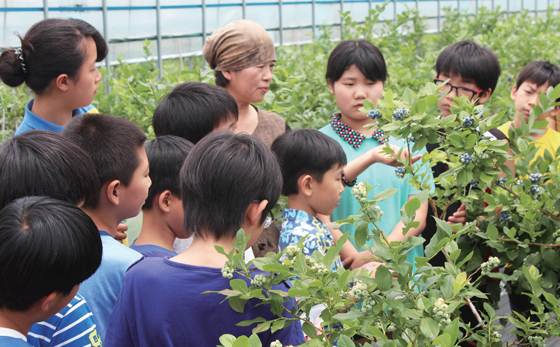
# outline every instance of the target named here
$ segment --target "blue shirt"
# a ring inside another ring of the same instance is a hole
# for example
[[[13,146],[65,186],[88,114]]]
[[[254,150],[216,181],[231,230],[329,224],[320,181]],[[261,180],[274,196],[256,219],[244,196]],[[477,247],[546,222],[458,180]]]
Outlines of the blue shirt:
[[[77,294],[66,307],[45,321],[34,324],[28,333],[27,338],[29,343],[36,347],[67,346],[86,346],[101,347],[101,341],[97,332],[94,318],[90,308],[85,300],[81,295]]]
[[[97,330],[102,341],[105,341],[105,334],[110,315],[116,302],[123,283],[125,273],[129,266],[142,257],[141,254],[127,247],[115,240],[112,236],[104,234],[100,231],[103,248],[103,253],[101,265],[95,273],[88,279],[81,284],[79,292],[87,301],[94,315],[97,326]]]
[[[106,347],[145,347],[156,346],[160,347],[183,346],[220,346],[219,336],[228,333],[237,337],[242,335],[250,336],[256,324],[244,327],[235,325],[242,321],[263,317],[266,321],[277,318],[270,310],[270,305],[257,305],[262,301],[254,299],[247,301],[242,314],[232,309],[225,296],[217,293],[201,294],[206,291],[219,291],[230,287],[230,280],[223,277],[220,268],[197,266],[178,263],[166,258],[152,258],[143,259],[132,266],[126,274],[122,290],[112,314],[104,343]],[[277,339],[281,341],[283,346],[290,345],[299,346],[304,340],[301,324],[296,320],[290,326],[273,333],[269,330],[258,334],[263,346],[268,346]],[[295,300],[291,299],[283,304],[289,311],[295,304]],[[290,288],[284,283],[274,287],[285,292]],[[243,279],[250,286],[250,280],[234,273],[234,278]],[[252,276],[264,273],[258,270],[253,272]],[[283,312],[284,317],[292,317],[288,312]]]
[[[150,244],[140,245],[136,245],[135,242],[129,247],[132,249],[140,253],[145,257],[163,257],[176,256],[177,253],[160,246]]]
[[[329,248],[335,245],[332,235],[320,220],[301,210],[291,209],[282,209],[284,220],[282,226],[282,230],[280,235],[279,250],[281,251],[291,244],[297,244],[301,238],[307,236],[304,242],[303,254],[310,256],[316,250],[325,256]],[[343,265],[342,264],[339,257],[332,265],[333,272]]]
[[[382,201],[377,204],[384,213],[381,220],[377,225],[386,235],[390,235],[394,228],[401,219],[400,209],[407,202],[409,197],[419,192],[406,182],[407,178],[403,179],[396,177],[394,167],[379,163],[375,163],[368,168],[357,177],[358,182],[366,181],[372,186],[377,186],[370,191],[368,195],[368,199],[385,190],[392,187],[397,189],[397,193],[387,200]],[[348,162],[352,161],[371,150],[381,145],[379,141],[371,137],[365,138],[359,147],[355,148],[347,142],[329,124],[319,130],[321,132],[332,138],[341,145],[347,157]],[[332,214],[332,220],[335,221],[345,219],[350,215],[357,215],[360,205],[351,192],[351,189],[347,188],[341,195],[341,199],[338,206]],[[415,270],[415,258],[423,256],[423,246],[421,245],[413,248],[407,256],[407,261],[412,264]],[[402,148],[406,148],[406,143],[403,139],[398,140],[390,136],[388,140],[389,144],[398,146]],[[350,225],[343,225],[339,230],[349,233],[353,238],[355,234],[356,226]],[[421,150],[413,154],[415,155],[425,153],[425,147]],[[433,181],[432,174],[430,171],[430,183],[433,190]],[[366,244],[373,245],[373,240],[368,240]],[[352,237],[350,240],[354,246],[356,246]]]
[[[25,336],[19,332],[15,330],[7,328],[0,328],[0,346],[5,347],[3,346],[10,347],[34,347],[28,343]]]
[[[32,99],[25,105],[25,114],[22,122],[15,133],[16,136],[30,130],[45,130],[54,132],[59,133],[63,130],[63,127],[50,122],[38,116],[31,111],[33,105],[34,99]],[[86,113],[98,113],[98,111],[93,105],[89,105],[89,106],[82,108],[77,109],[73,111],[72,116],[74,116]]]

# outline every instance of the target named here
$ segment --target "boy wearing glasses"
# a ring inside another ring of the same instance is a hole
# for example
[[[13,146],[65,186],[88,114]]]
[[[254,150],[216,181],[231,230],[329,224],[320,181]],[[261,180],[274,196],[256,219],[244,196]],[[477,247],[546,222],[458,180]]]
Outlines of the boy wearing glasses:
[[[437,103],[443,118],[451,114],[450,107],[455,104],[452,98],[465,96],[469,100],[476,101],[476,104],[482,104],[487,101],[496,87],[501,71],[497,56],[489,49],[480,46],[468,39],[454,44],[444,49],[440,54],[436,63],[436,76],[433,82],[439,85],[449,80],[447,84],[442,87],[441,92],[450,92]],[[423,236],[428,242],[433,237],[437,229],[437,225],[433,217],[433,212],[430,208]],[[462,206],[459,202],[449,206],[446,215],[449,222],[457,222],[452,215]],[[447,262],[443,253],[439,253],[429,261],[434,266],[442,266]],[[434,177],[438,177],[449,169],[441,162],[432,168]],[[439,147],[438,143],[426,145],[427,152],[431,152]],[[443,211],[438,209],[438,216]]]

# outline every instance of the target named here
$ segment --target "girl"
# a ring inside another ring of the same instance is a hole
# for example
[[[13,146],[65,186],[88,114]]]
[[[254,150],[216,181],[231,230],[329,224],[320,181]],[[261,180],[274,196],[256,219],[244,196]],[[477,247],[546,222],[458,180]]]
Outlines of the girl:
[[[94,64],[106,58],[108,47],[102,36],[93,26],[79,19],[66,19],[52,18],[43,20],[32,26],[21,40],[21,48],[4,50],[0,56],[0,77],[7,86],[16,87],[24,83],[33,91],[35,97],[26,104],[24,118],[15,135],[34,129],[61,132],[64,126],[74,115],[97,111],[91,104],[96,93],[101,76]]]
[[[341,113],[333,115],[330,124],[319,130],[338,142],[346,154],[349,164],[342,177],[347,185],[354,185],[347,179],[352,179],[359,175],[358,180],[369,182],[372,186],[379,185],[370,192],[369,198],[390,187],[398,188],[398,192],[391,198],[379,203],[381,210],[385,212],[383,219],[378,225],[388,236],[389,241],[402,241],[409,236],[418,236],[425,226],[428,203],[424,203],[416,213],[415,221],[421,222],[417,228],[411,228],[404,237],[402,233],[403,224],[400,220],[400,208],[418,192],[410,185],[396,176],[393,167],[397,164],[390,158],[380,155],[379,151],[387,141],[397,154],[401,147],[406,147],[406,142],[388,136],[380,129],[363,127],[373,122],[367,115],[359,111],[365,99],[375,102],[381,98],[387,74],[384,58],[380,50],[369,42],[364,40],[341,42],[333,51],[329,57],[326,76],[327,81]],[[342,194],[339,207],[337,207],[332,215],[334,220],[344,219],[349,215],[356,214],[360,205],[347,188]],[[347,257],[341,253],[345,264],[355,268],[364,264],[363,258],[372,258],[368,251],[358,253],[354,250]],[[416,246],[408,255],[407,259],[414,266],[414,258],[423,255],[423,246]],[[376,159],[370,159],[368,167],[362,172],[365,166],[351,173],[347,170],[367,157]],[[343,226],[341,230],[354,236],[355,227]],[[341,231],[332,231],[336,240],[341,235]],[[418,154],[412,161],[419,159]],[[373,240],[369,240],[368,244],[372,245]]]

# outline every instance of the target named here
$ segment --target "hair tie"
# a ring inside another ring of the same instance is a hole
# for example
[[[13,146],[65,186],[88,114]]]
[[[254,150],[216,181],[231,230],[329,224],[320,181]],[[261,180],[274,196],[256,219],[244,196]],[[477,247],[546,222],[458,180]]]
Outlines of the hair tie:
[[[21,66],[24,73],[27,73],[26,64],[25,66],[24,59],[22,53],[22,52],[21,48],[17,48],[16,50],[15,48],[15,53],[17,57],[18,57],[21,62]]]

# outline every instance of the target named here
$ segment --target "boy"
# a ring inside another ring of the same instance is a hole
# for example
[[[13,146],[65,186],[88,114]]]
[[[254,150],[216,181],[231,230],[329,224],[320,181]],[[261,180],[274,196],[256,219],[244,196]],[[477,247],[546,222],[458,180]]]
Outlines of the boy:
[[[145,146],[150,168],[150,178],[152,182],[145,204],[142,208],[143,214],[142,229],[140,235],[130,247],[146,256],[174,256],[178,255],[173,250],[173,244],[176,238],[187,238],[183,228],[183,210],[179,182],[179,172],[193,144],[186,140],[176,136],[167,135],[156,138]]]
[[[282,171],[283,182],[282,193],[288,197],[289,209],[283,209],[284,220],[280,237],[279,249],[282,250],[291,244],[297,244],[300,238],[307,236],[304,244],[303,253],[310,256],[316,250],[325,255],[329,248],[334,246],[333,236],[318,218],[316,214],[331,215],[337,206],[344,188],[341,178],[343,168],[346,164],[346,156],[341,146],[332,139],[316,130],[304,129],[283,134],[275,140],[271,148],[278,157]],[[342,266],[339,258],[333,265],[333,271]]]
[[[140,258],[141,254],[121,244],[114,239],[117,227],[122,220],[136,216],[145,202],[151,182],[149,175],[149,164],[144,147],[145,135],[138,126],[126,119],[103,114],[87,114],[74,117],[69,121],[61,134],[86,152],[94,163],[101,188],[96,198],[84,204],[83,209],[93,219],[99,230],[103,244],[103,261],[99,269],[90,279],[83,283],[80,293],[88,300],[98,325],[98,332],[103,340],[106,331],[108,320],[122,286],[124,274],[129,266]]]
[[[219,337],[225,333],[250,336],[254,325],[244,327],[236,325],[241,321],[262,317],[268,320],[275,318],[268,305],[257,305],[258,301],[248,301],[242,314],[233,310],[221,294],[201,294],[206,291],[214,291],[229,288],[229,279],[223,277],[221,270],[228,259],[216,251],[215,246],[219,245],[227,252],[233,249],[236,233],[240,227],[250,236],[249,247],[262,232],[267,216],[279,197],[282,184],[280,169],[276,158],[262,141],[250,135],[219,131],[206,136],[191,151],[181,170],[181,192],[185,214],[184,225],[186,233],[195,233],[192,245],[184,252],[173,258],[144,258],[128,270],[119,299],[112,314],[105,347],[150,346],[214,346],[220,344]],[[284,345],[300,345],[303,341],[301,325],[296,322],[274,333],[269,330],[258,334],[264,347],[277,339]],[[291,300],[283,304],[289,312],[296,301]],[[250,280],[234,274],[237,279]],[[287,289],[285,282],[278,287]]]
[[[80,208],[70,203],[46,197],[24,197],[10,203],[0,211],[0,289],[0,346],[20,347],[31,346],[25,336],[34,323],[45,320],[67,306],[77,293],[80,283],[92,275],[100,265],[102,248],[100,239],[94,223]]]
[[[160,101],[153,115],[152,126],[157,137],[164,135],[173,135],[181,137],[195,144],[210,132],[218,130],[224,130],[235,131],[238,115],[238,107],[234,98],[223,88],[200,82],[185,82],[174,87],[172,91]]]
[[[482,47],[471,41],[465,40],[447,47],[440,54],[436,63],[436,76],[433,83],[441,84],[450,78],[449,82],[441,88],[442,92],[450,91],[445,97],[439,100],[438,105],[443,118],[451,114],[450,107],[455,104],[452,98],[464,96],[471,100],[476,100],[476,104],[484,104],[489,98],[496,87],[501,72],[498,59],[492,51],[486,48]],[[464,207],[461,207],[461,203],[453,203],[448,208],[446,214],[448,221],[455,223],[460,222],[464,213]],[[437,231],[437,227],[431,207],[428,213],[427,224],[423,234],[427,241],[426,246]],[[446,259],[444,254],[440,252],[429,261],[433,266],[444,266]],[[449,168],[443,163],[439,163],[432,168],[434,177],[439,177]],[[439,148],[439,144],[428,144],[425,149],[429,152]],[[443,212],[438,208],[438,216]]]
[[[80,205],[97,195],[99,186],[94,166],[87,154],[58,134],[48,131],[32,130],[8,139],[0,147],[0,181],[4,187],[11,187],[7,189],[0,189],[0,210],[14,200],[28,196],[45,196],[68,202],[74,205]],[[69,340],[80,346],[97,346],[100,341],[97,333],[95,321],[90,308],[85,300],[80,294],[76,294],[68,305],[56,314],[42,322],[32,325],[27,336],[28,342],[36,347],[49,347],[66,344]]]
[[[387,142],[398,152],[402,148],[406,148],[406,142],[388,136],[380,129],[364,127],[373,123],[372,119],[366,114],[359,111],[365,99],[375,102],[382,97],[384,82],[387,78],[387,71],[383,55],[380,50],[364,39],[356,41],[343,41],[335,48],[329,57],[326,74],[326,78],[341,113],[333,115],[330,124],[318,130],[339,143],[347,157],[349,163],[342,178],[346,186],[354,186],[356,179],[352,183],[348,179],[357,178],[361,181],[368,181],[372,186],[381,185],[370,192],[370,197],[390,187],[395,187],[399,191],[395,196],[379,203],[381,210],[385,212],[383,219],[378,225],[388,236],[389,241],[402,241],[411,236],[418,236],[424,228],[428,206],[426,201],[416,213],[415,221],[420,223],[417,228],[411,228],[407,234],[403,236],[402,230],[404,226],[398,212],[404,204],[418,193],[411,185],[396,177],[392,166],[396,165],[394,161],[379,153]],[[360,206],[349,189],[341,194],[340,206],[335,209],[332,215],[335,220],[343,219],[352,214],[356,214]],[[357,252],[355,247],[350,255],[344,249],[341,253],[345,264],[351,264],[351,269],[365,264],[363,259],[373,257],[368,251]],[[415,258],[423,255],[422,246],[412,248],[407,257],[408,262],[414,266]],[[348,232],[353,238],[356,226],[343,226],[340,231],[332,231],[335,241],[344,232]],[[354,174],[350,175],[348,169],[364,158],[371,160]],[[324,222],[330,221],[327,216]],[[373,239],[367,242],[372,245]],[[354,240],[349,240],[356,246]]]

